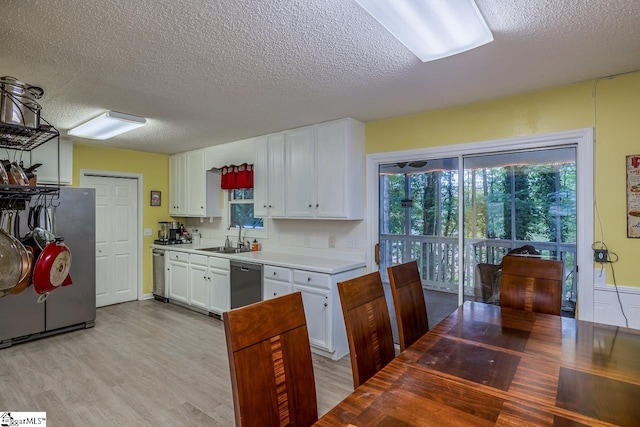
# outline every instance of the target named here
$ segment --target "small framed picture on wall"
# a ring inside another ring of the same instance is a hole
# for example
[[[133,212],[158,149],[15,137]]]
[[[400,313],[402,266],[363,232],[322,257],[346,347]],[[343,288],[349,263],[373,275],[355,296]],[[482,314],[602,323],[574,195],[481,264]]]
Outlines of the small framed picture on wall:
[[[627,204],[626,208],[627,214],[627,225],[628,229],[627,234],[629,238],[640,238],[640,155],[626,156],[627,192]]]
[[[150,194],[150,205],[153,206],[161,206],[161,192],[152,190]]]

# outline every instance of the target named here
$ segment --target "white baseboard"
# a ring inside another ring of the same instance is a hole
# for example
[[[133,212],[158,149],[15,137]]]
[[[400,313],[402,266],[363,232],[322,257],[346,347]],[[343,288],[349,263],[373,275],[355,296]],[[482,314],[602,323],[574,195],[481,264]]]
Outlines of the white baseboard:
[[[146,293],[142,295],[143,296],[139,298],[140,301],[144,300],[153,299],[154,297],[153,293]]]

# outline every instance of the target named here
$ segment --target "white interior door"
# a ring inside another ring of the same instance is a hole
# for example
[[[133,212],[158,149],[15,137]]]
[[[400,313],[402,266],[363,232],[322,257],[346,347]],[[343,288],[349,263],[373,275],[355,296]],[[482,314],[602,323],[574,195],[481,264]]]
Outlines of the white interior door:
[[[137,180],[129,178],[97,176],[86,176],[83,185],[96,190],[96,307],[137,300],[137,279],[138,275],[137,254],[137,244],[136,239],[138,235],[137,224],[138,210]]]

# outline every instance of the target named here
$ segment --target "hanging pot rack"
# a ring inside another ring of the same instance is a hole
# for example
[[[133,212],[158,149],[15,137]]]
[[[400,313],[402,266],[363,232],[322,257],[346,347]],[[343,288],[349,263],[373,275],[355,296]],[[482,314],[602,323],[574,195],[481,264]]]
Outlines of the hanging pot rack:
[[[59,156],[59,132],[43,118],[39,118],[46,123],[36,128],[31,128],[15,124],[0,122],[0,149],[8,149],[20,151],[30,151],[43,144],[55,138],[58,138],[58,158]],[[58,184],[46,186],[28,186],[9,184],[0,184],[0,209],[9,210],[20,210],[25,209],[27,202],[34,196],[49,196],[52,200],[57,198],[59,194],[59,179]]]

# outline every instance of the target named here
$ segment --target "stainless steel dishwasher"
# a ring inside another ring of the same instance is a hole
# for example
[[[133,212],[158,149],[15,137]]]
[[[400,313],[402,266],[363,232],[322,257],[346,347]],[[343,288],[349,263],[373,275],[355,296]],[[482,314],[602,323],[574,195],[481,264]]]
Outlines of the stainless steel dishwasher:
[[[153,255],[153,292],[155,299],[166,303],[169,301],[165,283],[165,251],[160,249],[153,249],[152,253]]]
[[[262,281],[263,276],[261,264],[252,263],[234,260],[230,260],[230,285],[231,289],[230,296],[231,309],[262,301],[263,286]]]

